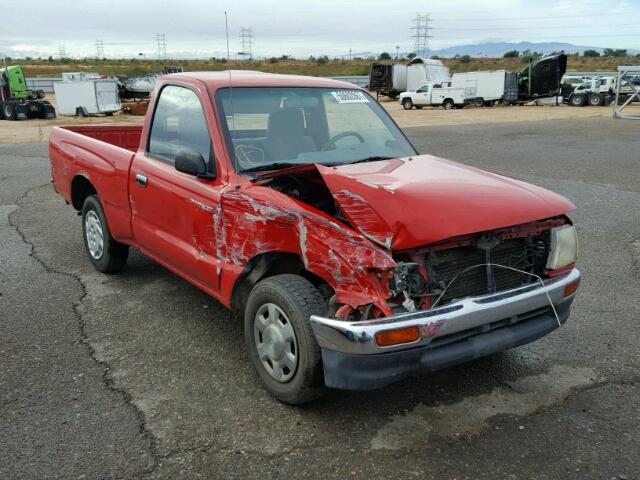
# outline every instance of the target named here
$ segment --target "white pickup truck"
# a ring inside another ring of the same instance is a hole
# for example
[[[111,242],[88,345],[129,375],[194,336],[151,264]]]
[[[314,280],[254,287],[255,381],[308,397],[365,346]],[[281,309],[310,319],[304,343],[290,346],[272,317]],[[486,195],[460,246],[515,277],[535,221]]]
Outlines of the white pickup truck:
[[[422,85],[415,91],[408,91],[400,94],[400,101],[404,109],[409,110],[415,106],[418,110],[424,106],[441,106],[445,109],[449,110],[455,107],[462,108],[466,104],[465,97],[465,89],[446,86],[440,83],[429,82]]]

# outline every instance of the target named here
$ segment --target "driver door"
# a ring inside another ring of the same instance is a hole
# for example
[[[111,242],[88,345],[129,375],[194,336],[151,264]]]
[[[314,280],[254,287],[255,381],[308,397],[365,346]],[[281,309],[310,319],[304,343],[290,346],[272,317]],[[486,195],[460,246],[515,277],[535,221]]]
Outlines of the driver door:
[[[423,85],[416,90],[415,99],[414,104],[419,105],[429,105],[431,102],[431,96],[430,92],[431,88],[431,85]]]
[[[175,154],[182,149],[189,149],[200,153],[206,161],[209,174],[214,174],[218,171],[213,149],[210,131],[202,105],[196,92],[186,87],[168,84],[160,92],[153,115],[146,150],[136,153],[130,172],[130,197],[132,213],[132,225],[135,238],[143,251],[180,274],[209,290],[218,288],[218,260],[216,256],[213,217],[220,200],[221,186],[219,179],[203,179],[176,170],[174,166]]]

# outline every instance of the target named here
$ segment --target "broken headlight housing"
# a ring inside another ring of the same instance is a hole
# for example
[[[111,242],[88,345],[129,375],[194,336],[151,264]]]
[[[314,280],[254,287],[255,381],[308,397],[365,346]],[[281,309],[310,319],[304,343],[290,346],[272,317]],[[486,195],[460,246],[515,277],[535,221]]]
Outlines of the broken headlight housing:
[[[549,254],[547,260],[546,269],[551,270],[559,269],[575,263],[577,259],[578,249],[578,244],[577,233],[575,227],[571,225],[565,225],[551,229],[550,246]]]

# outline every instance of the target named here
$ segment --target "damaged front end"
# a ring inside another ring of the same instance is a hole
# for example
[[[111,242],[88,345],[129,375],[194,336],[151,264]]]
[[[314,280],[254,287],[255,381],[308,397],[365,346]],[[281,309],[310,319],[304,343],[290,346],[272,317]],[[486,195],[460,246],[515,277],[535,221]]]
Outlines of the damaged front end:
[[[580,280],[580,273],[574,266],[577,249],[575,230],[564,213],[572,209],[571,203],[542,189],[484,174],[475,185],[465,182],[434,194],[427,189],[411,189],[411,184],[389,176],[401,170],[406,162],[398,159],[378,165],[366,165],[370,172],[383,172],[383,176],[345,174],[344,169],[309,165],[282,170],[256,179],[257,192],[279,192],[292,203],[285,217],[295,226],[306,269],[327,281],[334,291],[328,315],[311,317],[312,328],[322,352],[326,385],[346,389],[373,389],[389,384],[419,369],[435,370],[536,340],[565,323]],[[475,211],[469,211],[470,199],[457,196],[460,187],[510,198],[512,203],[476,202]],[[457,212],[456,219],[449,215],[447,224],[428,221],[442,214],[437,202],[445,202],[449,212]],[[411,209],[412,201],[432,206],[433,213]],[[442,165],[441,177],[448,175],[451,167]],[[498,226],[513,221],[510,227]]]
[[[392,316],[370,309],[359,322],[313,316],[311,320],[316,338],[322,350],[326,385],[336,388],[362,390],[378,388],[401,379],[419,369],[434,371],[517,346],[531,342],[546,335],[566,322],[581,276],[574,266],[575,258],[563,253],[564,261],[571,260],[569,264],[555,264],[554,248],[558,248],[557,236],[575,236],[575,231],[565,218],[560,217],[517,227],[455,239],[422,249],[393,253],[397,263],[390,281],[391,298],[388,303]]]

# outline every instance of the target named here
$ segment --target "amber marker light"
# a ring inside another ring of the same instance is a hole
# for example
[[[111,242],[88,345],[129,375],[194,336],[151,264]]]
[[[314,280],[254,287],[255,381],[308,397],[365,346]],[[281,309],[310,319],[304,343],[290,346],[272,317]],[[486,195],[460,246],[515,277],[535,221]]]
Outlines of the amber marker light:
[[[578,290],[580,283],[580,281],[576,281],[564,287],[564,296],[565,298],[570,296],[574,294]]]
[[[393,330],[389,330],[378,332],[375,336],[377,345],[381,347],[388,347],[396,345],[417,342],[420,338],[420,331],[418,326],[412,326]]]

